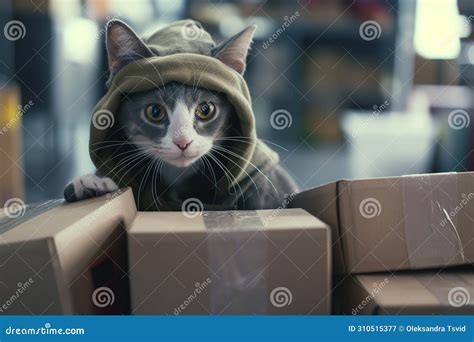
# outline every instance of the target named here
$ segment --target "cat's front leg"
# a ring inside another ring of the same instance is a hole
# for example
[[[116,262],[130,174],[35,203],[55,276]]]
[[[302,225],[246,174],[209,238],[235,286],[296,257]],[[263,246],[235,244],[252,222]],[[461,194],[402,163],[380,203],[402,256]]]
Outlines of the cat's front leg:
[[[64,191],[64,197],[66,201],[70,202],[74,202],[93,197],[96,197],[119,190],[116,184],[113,180],[107,177],[100,177],[93,174],[89,174],[74,178],[65,188]]]

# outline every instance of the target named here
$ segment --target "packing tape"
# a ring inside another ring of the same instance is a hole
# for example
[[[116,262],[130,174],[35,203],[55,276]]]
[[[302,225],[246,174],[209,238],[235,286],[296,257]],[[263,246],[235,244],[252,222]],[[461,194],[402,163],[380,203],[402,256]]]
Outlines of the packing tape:
[[[29,220],[65,202],[62,200],[50,200],[45,202],[34,204],[29,204],[24,206],[20,205],[14,207],[10,207],[3,208],[3,214],[0,218],[0,235]]]
[[[457,216],[450,215],[460,200],[459,194],[456,173],[444,173],[442,174],[403,176],[401,180],[405,238],[409,262],[412,268],[421,268],[435,265],[451,264],[464,261],[463,245],[457,230]]]
[[[254,314],[265,314],[267,310],[268,298],[267,285],[263,273],[267,264],[267,249],[266,238],[263,232],[258,229],[265,227],[256,211],[211,212],[203,214],[205,225],[209,232],[209,236],[207,240],[208,256],[208,263],[212,281],[210,285],[210,310],[212,315],[230,314],[234,315],[243,314],[248,314],[250,308]],[[232,234],[225,233],[232,230]]]
[[[437,299],[440,305],[445,306],[451,306],[456,307],[457,305],[461,306],[468,305],[474,305],[474,290],[471,284],[468,283],[461,275],[454,273],[441,273],[436,275],[430,274],[420,274],[416,275],[416,279]]]

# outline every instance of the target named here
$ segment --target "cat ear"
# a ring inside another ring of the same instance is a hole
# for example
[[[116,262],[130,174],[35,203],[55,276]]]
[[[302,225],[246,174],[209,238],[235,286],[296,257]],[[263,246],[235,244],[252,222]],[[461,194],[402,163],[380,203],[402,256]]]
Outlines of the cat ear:
[[[149,48],[145,44],[129,26],[120,20],[111,20],[107,25],[106,44],[108,59],[109,70],[112,76],[127,64],[135,60],[151,57],[153,55]]]
[[[212,53],[214,57],[222,61],[223,63],[232,68],[241,74],[245,73],[246,65],[246,60],[247,56],[252,40],[254,33],[256,29],[256,25],[252,25],[243,30],[215,48],[213,49]]]

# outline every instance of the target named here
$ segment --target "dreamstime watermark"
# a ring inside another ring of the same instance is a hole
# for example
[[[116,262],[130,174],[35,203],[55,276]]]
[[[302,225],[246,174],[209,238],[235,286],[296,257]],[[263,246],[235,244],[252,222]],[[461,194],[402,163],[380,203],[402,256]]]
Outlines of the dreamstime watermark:
[[[117,14],[112,17],[108,16],[105,17],[106,23],[100,30],[98,30],[96,38],[99,39],[106,33],[108,28],[116,21],[119,19],[120,19],[120,15]]]
[[[264,41],[262,45],[263,49],[266,49],[277,40],[280,36],[282,34],[289,28],[291,24],[297,20],[300,16],[301,15],[299,11],[295,11],[291,16],[287,16],[283,17],[284,21],[280,27],[265,41]]]
[[[5,202],[3,210],[4,210],[4,214],[9,218],[14,219],[20,217],[24,215],[26,211],[26,206],[24,202],[24,201],[19,198],[10,198]]]
[[[365,218],[370,219],[380,215],[382,211],[382,207],[379,201],[375,198],[366,198],[360,202],[359,207],[359,211],[361,215]]]
[[[11,41],[16,41],[22,39],[26,36],[26,28],[22,21],[17,20],[13,20],[8,22],[7,22],[4,27],[4,34],[5,38]]]
[[[104,130],[112,127],[115,123],[115,119],[114,114],[109,110],[105,109],[101,109],[95,112],[94,113],[92,119],[92,123],[95,128],[99,130]]]
[[[86,219],[76,230],[76,232],[84,228],[88,228],[89,227],[102,215],[104,211],[108,210],[109,207],[114,199],[119,196],[124,192],[120,189],[113,193],[109,193],[105,195],[106,199],[106,202],[100,207],[90,215],[86,217]]]
[[[462,287],[454,287],[449,291],[448,296],[448,303],[452,306],[458,308],[456,307],[461,307],[469,304],[470,300],[470,294],[466,288]]]
[[[50,323],[45,323],[43,327],[35,328],[24,328],[26,327],[18,328],[10,326],[4,329],[6,335],[85,335],[85,328],[53,328]]]
[[[352,310],[352,315],[356,315],[368,305],[375,297],[389,282],[388,278],[385,278],[382,282],[373,284],[373,288],[371,292],[354,308]]]
[[[191,126],[188,122],[183,123],[178,129],[173,131],[173,137],[174,139],[178,139],[179,138],[185,134],[190,130]]]
[[[115,295],[113,291],[108,287],[103,286],[98,288],[93,291],[92,296],[92,301],[94,305],[100,308],[102,308],[113,305],[115,301]]]
[[[287,195],[280,205],[275,209],[273,210],[272,211],[271,215],[267,217],[263,220],[262,221],[263,226],[267,226],[270,222],[277,218],[280,213],[285,209],[286,209],[289,204],[293,201],[297,194],[297,192],[292,192],[291,194]]]
[[[461,109],[458,109],[451,111],[448,116],[448,124],[452,129],[456,130],[460,130],[469,127],[470,123],[470,117],[467,111]]]
[[[291,127],[292,123],[292,116],[290,112],[284,109],[278,109],[271,114],[270,119],[270,124],[274,129],[279,130],[283,130],[288,128]]]
[[[473,194],[472,192],[467,194],[463,193],[461,195],[461,201],[449,212],[448,212],[444,209],[443,208],[445,215],[448,217],[443,218],[440,223],[441,227],[445,227],[448,222],[451,222],[451,219],[455,217],[474,197],[474,192]]]
[[[351,134],[353,138],[355,138],[359,135],[361,131],[367,127],[374,119],[378,118],[380,114],[387,110],[387,109],[390,105],[390,101],[386,100],[381,104],[379,105],[375,105],[372,107],[373,109],[372,113],[355,129],[355,131]]]
[[[362,23],[359,28],[359,34],[362,39],[366,41],[371,41],[380,38],[380,37],[382,33],[382,29],[380,25],[377,21],[371,20],[367,20]]]
[[[197,282],[195,283],[195,287],[192,293],[177,307],[173,310],[173,314],[175,315],[179,315],[197,298],[201,293],[205,291],[208,286],[212,283],[212,280],[209,278],[205,279],[202,283]]]
[[[0,128],[0,135],[4,135],[10,129],[16,125],[19,120],[23,117],[26,112],[30,110],[32,106],[34,106],[35,103],[31,100],[30,100],[24,105],[19,105],[17,108],[17,112],[15,116],[8,121],[5,125]]]
[[[0,306],[0,313],[2,313],[6,311],[10,306],[14,304],[16,300],[18,300],[23,293],[34,283],[34,281],[31,277],[26,282],[22,283],[20,281],[17,285],[17,288],[14,294],[7,298],[5,302]]]
[[[271,291],[270,296],[270,300],[271,304],[275,307],[280,308],[291,305],[293,298],[292,292],[286,287],[276,287]]]
[[[188,198],[182,203],[181,210],[184,216],[188,218],[194,218],[201,215],[204,209],[203,202],[196,198]]]
[[[182,25],[181,33],[182,37],[186,40],[196,40],[201,38],[204,32],[204,30],[202,26],[199,22],[193,21],[192,21],[183,26]]]

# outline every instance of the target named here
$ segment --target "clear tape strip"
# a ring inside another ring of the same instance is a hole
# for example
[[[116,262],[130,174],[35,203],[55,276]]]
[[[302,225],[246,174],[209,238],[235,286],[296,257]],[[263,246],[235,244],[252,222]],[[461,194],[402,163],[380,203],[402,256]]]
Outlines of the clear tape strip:
[[[6,215],[0,218],[0,235],[31,219],[65,202],[62,200],[50,200],[42,203],[29,204],[24,207],[20,207],[16,209],[18,211],[11,215]],[[4,208],[3,210],[6,212],[9,210]]]
[[[451,215],[459,197],[457,179],[454,172],[449,174],[417,175],[402,177],[402,195],[404,219],[404,225],[406,244],[410,266],[414,268],[432,267],[434,265],[442,265],[453,264],[464,261],[464,256],[462,242],[457,230],[457,215]]]
[[[203,216],[206,227],[209,231],[209,236],[207,240],[208,260],[212,282],[210,288],[210,312],[214,315],[227,315],[250,314],[265,314],[267,310],[267,285],[264,275],[267,259],[267,247],[265,235],[257,228],[263,228],[263,223],[256,211],[234,211],[230,212],[208,212]],[[232,234],[227,233],[232,230]]]

